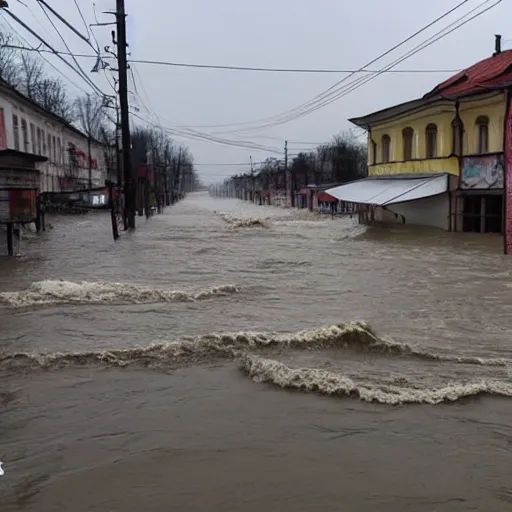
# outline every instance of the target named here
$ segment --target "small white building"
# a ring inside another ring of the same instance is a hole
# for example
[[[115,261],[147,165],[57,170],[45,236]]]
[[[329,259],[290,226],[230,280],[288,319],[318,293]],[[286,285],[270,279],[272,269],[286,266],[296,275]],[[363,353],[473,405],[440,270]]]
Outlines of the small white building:
[[[47,161],[37,165],[41,176],[40,192],[66,192],[103,186],[107,175],[103,147],[99,142],[92,139],[90,143],[90,167],[89,163],[89,143],[88,136],[60,117],[46,110],[22,94],[0,79],[0,150],[11,149],[48,157]]]

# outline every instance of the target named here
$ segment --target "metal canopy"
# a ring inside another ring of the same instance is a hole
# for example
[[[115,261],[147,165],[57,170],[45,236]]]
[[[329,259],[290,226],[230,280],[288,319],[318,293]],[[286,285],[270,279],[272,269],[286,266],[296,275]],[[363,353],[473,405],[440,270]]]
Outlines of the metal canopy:
[[[354,203],[375,205],[382,206],[410,201],[437,195],[447,192],[448,188],[448,175],[444,173],[443,174],[427,175],[410,175],[398,177],[391,176],[367,178],[326,190],[326,193],[340,200]]]

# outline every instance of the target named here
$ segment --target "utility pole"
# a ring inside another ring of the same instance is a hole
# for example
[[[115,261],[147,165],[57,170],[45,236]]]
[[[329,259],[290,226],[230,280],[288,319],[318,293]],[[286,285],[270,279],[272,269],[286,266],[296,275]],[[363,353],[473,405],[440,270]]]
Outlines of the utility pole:
[[[169,206],[169,192],[168,175],[169,167],[168,169],[169,163],[168,146],[166,146],[164,154],[164,196],[165,194],[164,201],[164,205],[162,206]]]
[[[129,124],[128,91],[127,64],[126,18],[125,7],[124,0],[116,0],[117,42],[117,51],[119,74],[119,91],[121,122],[122,150],[123,155],[124,181],[125,209],[124,214],[129,229],[135,229],[135,214],[136,192],[132,169],[131,154],[131,142]]]
[[[120,118],[119,107],[116,100],[115,110],[116,108],[116,116],[115,139],[116,165],[117,185],[120,192],[123,182],[122,162],[121,155],[121,151],[119,138],[120,134]]]
[[[88,137],[88,178],[89,198],[89,202],[90,200],[90,195],[92,187],[92,166],[91,145],[91,136],[89,132]]]
[[[253,164],[252,155],[250,155],[250,159],[251,177],[251,182],[250,201],[253,202],[254,202],[255,190],[255,179],[254,175]]]
[[[288,197],[288,142],[289,141],[285,140],[284,151],[284,169],[285,183],[285,187],[286,197]],[[292,184],[290,184],[290,198],[291,204],[293,207],[293,197]]]

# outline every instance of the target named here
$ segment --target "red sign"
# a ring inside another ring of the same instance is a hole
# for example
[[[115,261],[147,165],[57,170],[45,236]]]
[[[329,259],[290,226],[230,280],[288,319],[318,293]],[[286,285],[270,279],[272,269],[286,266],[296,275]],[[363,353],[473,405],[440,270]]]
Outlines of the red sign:
[[[32,222],[36,217],[36,190],[17,189],[4,190],[6,189],[0,191],[0,222]]]
[[[507,93],[507,110],[505,128],[505,137],[504,158],[505,162],[504,177],[504,183],[505,187],[504,196],[505,205],[504,248],[505,254],[512,254],[512,94],[510,90]]]

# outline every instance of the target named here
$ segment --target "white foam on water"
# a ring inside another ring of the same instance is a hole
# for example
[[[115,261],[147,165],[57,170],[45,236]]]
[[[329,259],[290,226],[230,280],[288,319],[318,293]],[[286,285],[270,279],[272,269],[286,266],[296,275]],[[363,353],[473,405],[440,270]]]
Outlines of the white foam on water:
[[[165,368],[207,363],[217,360],[239,360],[244,371],[256,382],[267,382],[286,389],[293,389],[335,396],[355,397],[365,401],[387,404],[417,403],[436,404],[455,401],[465,397],[487,394],[512,396],[512,383],[485,379],[472,383],[453,383],[437,389],[420,389],[412,386],[406,378],[397,378],[390,384],[359,383],[341,374],[314,368],[291,368],[276,360],[262,356],[262,353],[273,354],[273,349],[296,350],[339,350],[364,351],[379,357],[383,354],[390,357],[416,358],[420,360],[489,366],[508,366],[512,361],[431,353],[409,345],[378,337],[365,322],[352,322],[293,333],[243,332],[206,335],[174,341],[155,342],[143,347],[57,353],[35,353],[21,352],[0,354],[0,368],[7,370],[53,369],[91,365],[124,368],[135,366]]]
[[[470,383],[455,383],[436,389],[420,389],[404,387],[393,385],[382,386],[359,383],[343,375],[319,369],[301,368],[296,369],[274,360],[248,354],[242,357],[241,363],[243,369],[252,380],[261,383],[269,383],[285,389],[291,389],[333,396],[341,396],[358,398],[364,401],[391,405],[410,404],[414,403],[435,405],[440,403],[453,402],[470,397],[474,397],[485,394],[512,397],[512,384],[506,382],[482,380]]]
[[[83,304],[124,303],[138,304],[145,303],[174,302],[190,302],[225,296],[240,292],[240,288],[232,284],[218,286],[196,291],[168,290],[138,285],[121,283],[113,283],[101,281],[97,282],[74,282],[62,280],[46,280],[32,283],[27,290],[0,293],[0,305],[16,308],[35,306],[66,304]]]
[[[269,228],[268,224],[262,218],[254,216],[252,217],[243,217],[237,216],[230,214],[225,213],[213,212],[233,228],[245,228],[256,227]]]

